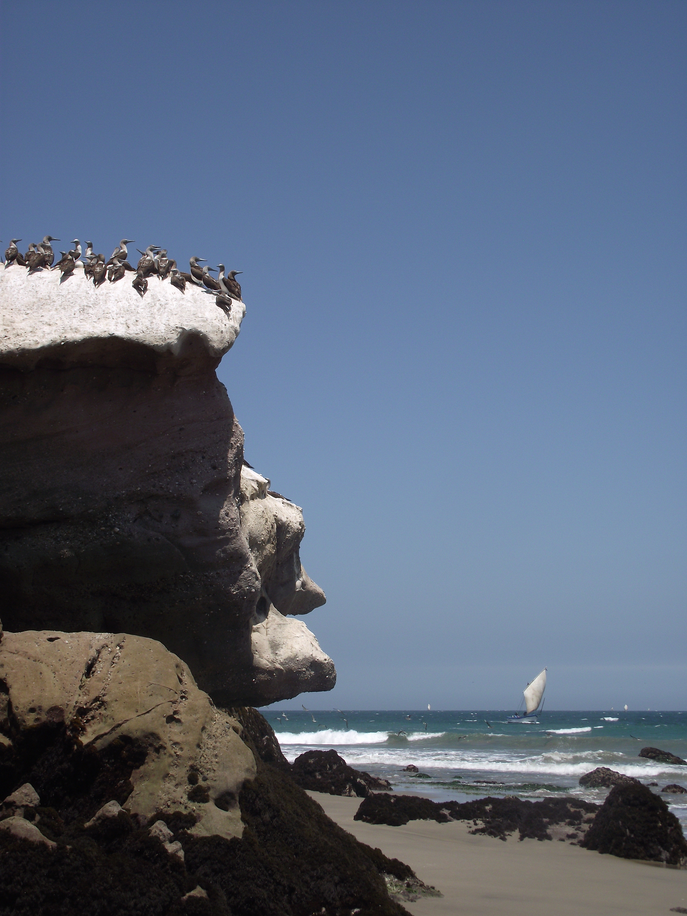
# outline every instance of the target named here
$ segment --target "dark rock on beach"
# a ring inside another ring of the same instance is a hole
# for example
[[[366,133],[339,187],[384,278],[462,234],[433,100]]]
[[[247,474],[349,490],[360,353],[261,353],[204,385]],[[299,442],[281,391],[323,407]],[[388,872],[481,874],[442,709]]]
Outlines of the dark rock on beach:
[[[392,786],[388,781],[354,769],[334,750],[323,751],[313,750],[300,755],[293,763],[291,773],[294,780],[303,789],[322,792],[333,795],[366,797],[373,791],[389,792]]]
[[[662,763],[677,765],[687,765],[687,761],[682,758],[667,751],[652,747],[645,747],[640,751],[638,756],[656,761]]]
[[[615,785],[637,782],[635,778],[621,774],[606,767],[599,767],[579,778],[579,785],[586,787],[611,787]]]
[[[562,831],[553,828],[566,828],[566,839],[577,839],[586,829],[593,815],[598,809],[596,805],[576,799],[549,798],[536,802],[521,800],[515,797],[498,798],[490,797],[464,803],[450,801],[440,803],[414,796],[396,795],[371,795],[364,799],[354,818],[370,823],[400,826],[412,820],[426,819],[444,823],[454,820],[468,820],[473,822],[471,833],[493,836],[505,840],[508,835],[517,831],[521,840],[526,838],[551,839]]]
[[[91,916],[287,916],[359,912],[360,916],[407,916],[407,911],[389,896],[385,875],[398,875],[404,882],[416,880],[408,868],[361,844],[326,817],[321,807],[291,780],[270,727],[256,710],[231,710],[242,729],[242,738],[256,759],[256,776],[244,782],[237,800],[243,823],[243,835],[231,837],[193,833],[198,817],[191,812],[160,811],[148,818],[130,815],[113,799],[93,813],[95,798],[102,799],[102,792],[92,793],[104,768],[96,761],[89,803],[73,773],[86,773],[77,740],[50,744],[50,760],[39,747],[44,762],[37,768],[30,747],[24,751],[25,772],[31,772],[41,792],[25,786],[19,758],[13,759],[14,780],[23,790],[8,797],[1,811],[7,821],[22,809],[26,824],[20,837],[11,829],[0,829],[0,916],[50,916],[55,913],[87,913]],[[124,805],[130,786],[130,765],[141,762],[125,755],[106,781]],[[213,805],[220,808],[222,799],[217,797]]]
[[[677,866],[687,864],[687,843],[678,820],[662,799],[641,783],[634,783],[614,786],[596,816],[581,844],[586,848],[626,858],[654,861]]]

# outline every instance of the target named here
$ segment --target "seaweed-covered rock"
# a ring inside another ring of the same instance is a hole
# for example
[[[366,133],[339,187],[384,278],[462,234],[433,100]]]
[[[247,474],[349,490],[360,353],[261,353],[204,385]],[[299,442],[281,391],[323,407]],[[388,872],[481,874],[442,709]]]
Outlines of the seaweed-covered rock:
[[[600,809],[581,844],[586,848],[626,858],[656,861],[672,865],[681,865],[687,862],[687,844],[678,819],[669,811],[665,802],[648,788],[638,783],[614,786]]]
[[[644,747],[639,753],[639,757],[650,759],[662,763],[677,765],[687,765],[687,761],[682,758],[667,751],[652,747]]]
[[[233,707],[226,710],[227,714],[240,724],[241,738],[251,749],[256,757],[271,765],[288,772],[291,766],[281,750],[276,734],[263,715],[256,709],[252,707]]]
[[[361,916],[408,916],[407,911],[388,893],[386,874],[403,883],[402,894],[426,893],[409,868],[358,842],[328,818],[318,804],[293,782],[287,767],[266,763],[255,749],[258,745],[267,758],[274,754],[267,724],[256,710],[235,710],[242,736],[257,761],[257,777],[247,782],[233,803],[245,826],[242,837],[202,836],[194,832],[195,818],[191,813],[166,808],[147,819],[130,816],[116,804],[108,803],[84,826],[84,811],[95,808],[92,801],[85,807],[73,804],[62,805],[63,818],[55,809],[40,807],[31,810],[38,843],[0,828],[0,916],[51,916],[55,913],[86,913],[97,916],[304,916],[319,913],[335,916],[356,912]],[[78,754],[78,745],[63,744],[60,757],[51,756],[53,770],[68,772],[76,765],[69,752]],[[42,800],[58,797],[51,782],[40,780]],[[49,850],[37,832],[54,844]],[[38,776],[49,770],[47,761]]]
[[[257,778],[245,784],[240,795],[240,805],[246,827],[242,838],[229,840],[212,837],[183,839],[186,865],[204,885],[219,888],[230,904],[233,916],[302,916],[322,912],[331,914],[355,911],[364,916],[402,916],[407,912],[390,898],[378,864],[352,836],[328,819],[321,807],[293,782],[288,774],[259,760]]]
[[[670,784],[661,789],[662,793],[675,794],[687,794],[687,788],[684,787],[678,784]]]
[[[489,797],[465,803],[451,801],[440,803],[414,796],[380,794],[366,797],[353,818],[370,823],[397,826],[419,819],[432,820],[443,823],[453,820],[473,820],[472,833],[478,833],[506,839],[507,835],[518,830],[520,838],[552,839],[551,828],[557,826],[575,829],[569,834],[569,839],[578,839],[580,833],[584,833],[593,812],[597,810],[597,805],[576,799],[543,799],[535,803],[513,797],[499,798]]]
[[[373,791],[388,791],[392,788],[387,781],[354,769],[334,750],[323,751],[313,750],[300,755],[294,762],[291,771],[293,778],[300,787],[307,790],[318,791],[333,795],[366,797]]]
[[[637,780],[606,767],[598,767],[579,778],[579,785],[586,787],[603,787],[608,788],[620,784],[626,784],[638,781]]]
[[[451,819],[445,807],[424,797],[392,794],[373,794],[365,797],[353,819],[373,824],[383,824],[393,826],[401,826],[412,820],[433,820],[439,822],[447,822]]]

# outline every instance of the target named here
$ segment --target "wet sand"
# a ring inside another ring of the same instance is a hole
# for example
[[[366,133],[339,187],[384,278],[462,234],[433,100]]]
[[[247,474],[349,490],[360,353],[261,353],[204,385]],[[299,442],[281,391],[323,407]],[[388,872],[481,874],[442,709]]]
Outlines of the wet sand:
[[[411,866],[420,879],[443,893],[441,898],[428,897],[403,904],[413,916],[506,916],[579,916],[584,913],[593,916],[667,916],[673,907],[687,907],[687,871],[661,867],[600,854],[560,841],[518,840],[515,835],[506,841],[468,834],[468,824],[459,822],[444,824],[426,821],[415,821],[401,827],[367,824],[352,820],[361,800],[310,792],[333,820],[360,840]]]

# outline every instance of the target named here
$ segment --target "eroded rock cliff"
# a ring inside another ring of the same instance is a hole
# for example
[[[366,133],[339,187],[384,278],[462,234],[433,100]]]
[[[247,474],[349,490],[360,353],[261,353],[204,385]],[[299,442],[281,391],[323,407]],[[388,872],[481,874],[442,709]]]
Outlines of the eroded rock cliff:
[[[325,601],[323,592],[304,574],[298,552],[304,529],[301,509],[269,491],[269,482],[243,464],[243,435],[226,391],[214,371],[239,334],[245,305],[235,300],[229,315],[216,306],[213,295],[190,285],[185,294],[153,276],[142,299],[125,279],[96,289],[79,269],[64,283],[56,272],[29,273],[21,266],[0,270],[0,463],[0,577],[3,593],[2,620],[7,630],[47,630],[128,633],[159,640],[188,664],[200,686],[224,705],[260,705],[307,691],[331,689],[335,681],[334,667],[303,623],[288,615],[306,613]]]

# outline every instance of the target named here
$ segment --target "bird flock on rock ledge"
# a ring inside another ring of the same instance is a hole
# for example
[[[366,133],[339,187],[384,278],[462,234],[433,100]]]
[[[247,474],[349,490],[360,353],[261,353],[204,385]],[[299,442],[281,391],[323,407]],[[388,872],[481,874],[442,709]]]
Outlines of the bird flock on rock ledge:
[[[226,277],[223,263],[216,268],[198,266],[205,259],[195,256],[190,259],[190,272],[180,271],[175,260],[167,257],[167,250],[151,244],[144,252],[136,249],[141,256],[135,269],[129,262],[127,245],[133,244],[134,240],[123,239],[106,262],[104,254],[94,253],[92,241],[85,241],[86,252],[82,254],[81,244],[77,238],[72,241],[74,248],[67,252],[61,252],[61,259],[55,263],[51,242],[60,240],[46,234],[41,243],[32,243],[23,255],[16,245],[22,239],[12,239],[9,246],[5,251],[5,269],[13,265],[26,266],[30,274],[45,270],[61,270],[61,283],[70,278],[77,266],[83,266],[84,276],[97,287],[107,281],[114,283],[122,279],[128,271],[135,274],[131,284],[142,298],[148,290],[148,277],[157,276],[162,280],[169,278],[170,283],[183,294],[187,284],[195,285],[215,294],[215,303],[229,315],[233,300],[242,300],[241,287],[235,277],[243,271],[230,270]],[[217,279],[211,276],[210,271],[220,270]]]

